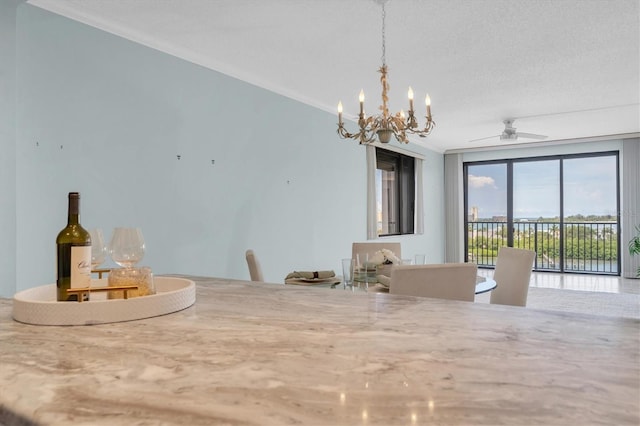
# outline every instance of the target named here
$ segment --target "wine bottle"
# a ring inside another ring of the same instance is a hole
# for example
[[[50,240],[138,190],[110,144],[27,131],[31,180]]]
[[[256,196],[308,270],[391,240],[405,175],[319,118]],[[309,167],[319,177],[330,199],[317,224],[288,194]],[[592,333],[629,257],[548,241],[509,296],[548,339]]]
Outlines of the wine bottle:
[[[90,233],[79,224],[79,202],[80,196],[78,192],[69,192],[68,197],[68,220],[67,225],[58,235],[56,239],[57,253],[57,301],[78,301],[78,295],[66,292],[71,288],[85,288],[90,286],[91,280],[91,240]],[[83,301],[89,299],[88,293],[84,293]]]

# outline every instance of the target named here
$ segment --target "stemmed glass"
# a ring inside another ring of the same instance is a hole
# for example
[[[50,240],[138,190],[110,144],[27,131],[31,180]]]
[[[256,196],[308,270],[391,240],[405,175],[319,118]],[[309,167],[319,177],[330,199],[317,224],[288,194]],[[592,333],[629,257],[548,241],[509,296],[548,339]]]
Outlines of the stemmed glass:
[[[91,267],[93,271],[99,266],[105,261],[106,255],[107,250],[104,242],[103,233],[100,228],[94,228],[89,231],[91,239],[92,244],[91,249]]]
[[[144,239],[140,228],[115,228],[114,232],[112,236],[109,248],[112,260],[117,264],[125,268],[131,268],[144,257],[145,249]]]

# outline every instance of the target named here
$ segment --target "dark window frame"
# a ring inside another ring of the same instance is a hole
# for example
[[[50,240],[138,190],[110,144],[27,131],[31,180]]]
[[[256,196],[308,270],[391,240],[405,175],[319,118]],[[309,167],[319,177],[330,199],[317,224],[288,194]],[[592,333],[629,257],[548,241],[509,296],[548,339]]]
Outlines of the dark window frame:
[[[560,200],[559,225],[562,230],[564,223],[564,160],[599,157],[616,157],[616,178],[617,242],[618,253],[617,260],[617,275],[621,275],[621,250],[625,249],[621,245],[621,227],[620,214],[621,210],[620,189],[620,151],[610,151],[542,156],[513,158],[463,162],[464,218],[463,226],[465,262],[469,261],[468,255],[469,251],[468,230],[469,225],[468,214],[469,209],[468,194],[468,172],[469,166],[493,164],[505,164],[507,169],[507,246],[513,246],[513,164],[515,163],[555,160],[559,160],[560,186]],[[564,251],[564,238],[560,238],[560,252],[562,257]],[[564,273],[571,272],[564,269],[564,259],[561,258],[561,267],[560,272]]]
[[[378,237],[401,235],[415,234],[416,173],[415,168],[415,158],[398,152],[376,147],[376,170],[395,171],[397,179],[395,179],[396,184],[395,191],[397,195],[397,201],[392,207],[395,211],[395,216],[398,220],[397,228],[397,232],[391,232],[383,234],[378,234]]]

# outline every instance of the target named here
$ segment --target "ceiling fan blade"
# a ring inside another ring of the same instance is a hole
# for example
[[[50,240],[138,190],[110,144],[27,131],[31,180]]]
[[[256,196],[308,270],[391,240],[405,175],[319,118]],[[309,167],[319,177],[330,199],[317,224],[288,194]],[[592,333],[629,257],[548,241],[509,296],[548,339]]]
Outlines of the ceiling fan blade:
[[[501,135],[496,135],[492,136],[476,139],[468,141],[470,143],[475,142],[492,139],[501,137],[499,136]]]
[[[536,134],[527,133],[517,132],[516,134],[518,138],[525,138],[543,140],[541,139],[545,139],[549,136]]]

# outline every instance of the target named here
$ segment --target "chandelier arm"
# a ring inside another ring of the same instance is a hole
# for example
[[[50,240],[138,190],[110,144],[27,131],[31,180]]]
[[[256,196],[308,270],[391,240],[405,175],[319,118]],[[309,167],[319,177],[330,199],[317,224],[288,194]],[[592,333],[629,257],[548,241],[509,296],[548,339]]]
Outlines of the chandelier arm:
[[[373,133],[367,138],[365,138],[361,139],[360,144],[366,144],[373,143],[375,140],[376,135],[377,134]]]
[[[340,137],[344,139],[350,139],[359,140],[359,144],[367,144],[373,142],[375,139],[376,133],[372,131],[368,131],[365,126],[365,128],[361,128],[358,133],[351,133],[347,131],[343,124],[344,123],[339,123],[339,128],[338,126],[337,132]]]
[[[406,125],[407,129],[415,130],[418,126],[417,121],[415,117],[413,109],[409,109],[408,112],[408,116],[406,120]]]
[[[393,135],[398,142],[407,143],[409,142],[405,133],[406,127],[404,122],[400,116],[390,117],[389,122],[391,127],[393,131]]]
[[[418,130],[409,128],[406,130],[412,134],[415,134],[421,137],[425,137],[431,133],[436,124],[432,119],[428,119],[424,129],[420,130]]]

